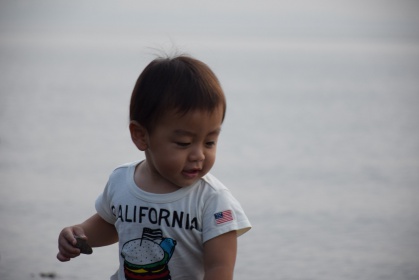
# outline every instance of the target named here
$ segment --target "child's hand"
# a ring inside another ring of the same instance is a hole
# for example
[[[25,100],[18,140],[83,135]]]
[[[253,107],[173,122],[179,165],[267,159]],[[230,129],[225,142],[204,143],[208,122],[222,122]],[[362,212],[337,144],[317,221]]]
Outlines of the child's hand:
[[[58,241],[58,245],[59,251],[57,255],[57,259],[63,262],[68,261],[72,258],[74,258],[80,255],[81,251],[80,249],[76,247],[77,243],[76,237],[83,238],[81,239],[88,240],[84,233],[83,229],[80,227],[74,226],[72,227],[67,227],[62,230],[59,236]]]

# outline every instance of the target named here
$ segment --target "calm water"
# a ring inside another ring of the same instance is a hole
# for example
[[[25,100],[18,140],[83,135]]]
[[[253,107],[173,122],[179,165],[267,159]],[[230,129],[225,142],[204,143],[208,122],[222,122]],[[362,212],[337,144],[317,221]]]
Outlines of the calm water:
[[[87,8],[80,9],[81,23],[57,16],[40,19],[47,1],[27,18],[22,14],[32,10],[20,2],[18,21],[9,15],[7,22],[22,24],[2,29],[0,71],[0,280],[39,279],[40,273],[53,272],[61,279],[107,279],[117,268],[117,246],[95,249],[93,256],[84,256],[63,264],[56,260],[56,239],[62,227],[79,222],[94,212],[94,200],[104,187],[108,175],[116,165],[143,157],[130,142],[127,126],[127,110],[130,93],[138,74],[153,57],[147,47],[167,47],[172,38],[177,46],[209,64],[220,78],[228,97],[228,111],[222,134],[216,166],[212,172],[224,182],[241,202],[255,227],[240,239],[235,279],[283,279],[402,280],[419,279],[419,79],[419,41],[406,35],[401,39],[394,36],[371,38],[348,28],[357,37],[307,36],[295,24],[293,30],[300,34],[299,38],[274,36],[257,24],[232,38],[226,34],[236,27],[223,16],[221,22],[227,26],[227,31],[216,25],[204,35],[197,30],[208,23],[204,20],[190,30],[184,30],[183,21],[176,21],[181,31],[170,30],[159,35],[133,28],[120,33],[103,17],[93,18],[100,23],[107,22],[110,31],[89,25]],[[393,21],[380,20],[370,19],[393,29],[393,34],[400,34]],[[364,24],[369,32],[380,34],[365,18],[354,27]],[[249,4],[243,14],[250,15]],[[60,23],[59,27],[51,27],[49,23]],[[262,10],[255,10],[262,20]],[[83,30],[83,24],[93,29]],[[133,35],[144,34],[140,39]],[[267,18],[273,20],[273,12]]]

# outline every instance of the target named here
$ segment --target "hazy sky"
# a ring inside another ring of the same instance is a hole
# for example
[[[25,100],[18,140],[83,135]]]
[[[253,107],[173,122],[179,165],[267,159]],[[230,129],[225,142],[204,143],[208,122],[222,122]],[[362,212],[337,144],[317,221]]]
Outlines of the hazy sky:
[[[44,42],[50,36],[62,40],[69,39],[94,40],[103,37],[115,37],[115,40],[134,40],[144,36],[158,38],[170,38],[174,40],[185,38],[200,40],[208,40],[212,38],[230,40],[245,36],[253,40],[263,39],[277,40],[301,38],[323,38],[340,39],[363,38],[377,40],[419,40],[419,1],[400,0],[333,1],[326,0],[316,1],[223,1],[141,1],[137,0],[125,1],[67,1],[45,0],[30,1],[18,0],[1,0],[0,5],[0,33],[2,42],[26,38],[34,43]]]

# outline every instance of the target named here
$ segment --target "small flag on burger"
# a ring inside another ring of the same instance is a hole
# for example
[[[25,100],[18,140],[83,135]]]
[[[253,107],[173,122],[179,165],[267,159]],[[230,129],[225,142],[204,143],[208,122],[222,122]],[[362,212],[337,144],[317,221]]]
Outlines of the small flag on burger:
[[[215,221],[217,225],[219,225],[233,220],[234,219],[231,210],[224,210],[226,211],[219,212],[214,214]]]

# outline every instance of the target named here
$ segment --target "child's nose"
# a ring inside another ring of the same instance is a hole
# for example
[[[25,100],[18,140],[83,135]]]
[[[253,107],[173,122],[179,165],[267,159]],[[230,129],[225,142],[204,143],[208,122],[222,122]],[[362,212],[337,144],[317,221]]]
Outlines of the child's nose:
[[[203,161],[205,158],[204,149],[200,147],[195,147],[197,148],[193,149],[190,155],[190,161]]]

